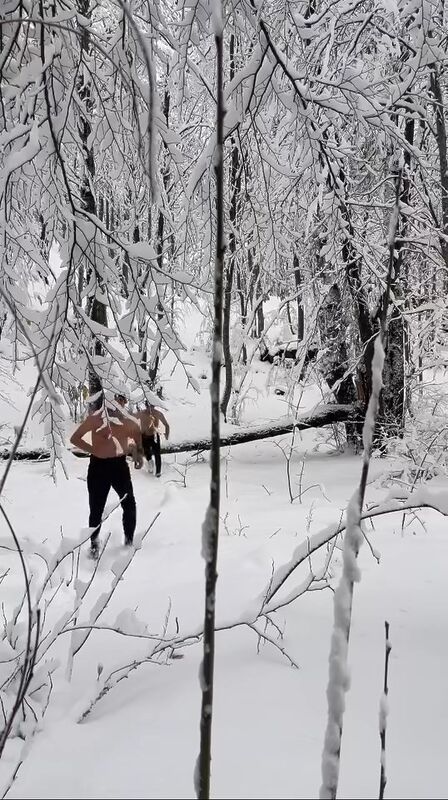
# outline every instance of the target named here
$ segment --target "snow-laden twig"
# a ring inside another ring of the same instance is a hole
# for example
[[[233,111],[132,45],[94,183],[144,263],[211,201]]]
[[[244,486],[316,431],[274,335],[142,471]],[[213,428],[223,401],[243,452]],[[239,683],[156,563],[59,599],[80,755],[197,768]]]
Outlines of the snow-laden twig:
[[[145,630],[124,630],[118,625],[104,626],[91,625],[86,627],[93,629],[108,630],[117,634],[157,641],[147,655],[138,661],[133,661],[113,670],[108,676],[102,676],[100,685],[96,687],[95,695],[81,713],[78,722],[84,722],[97,704],[116,685],[138,667],[151,663],[160,663],[154,660],[163,653],[167,654],[168,659],[175,657],[177,651],[200,642],[205,634],[202,626],[188,632],[171,637],[166,637],[166,629],[160,637],[149,633]],[[288,651],[268,634],[259,629],[257,622],[264,619],[276,628],[280,639],[283,634],[269,615],[284,606],[292,602],[307,591],[316,588],[328,588],[329,584],[326,575],[334,547],[329,550],[324,566],[315,575],[312,571],[301,585],[294,590],[290,597],[270,603],[267,602],[270,582],[267,586],[263,595],[259,598],[239,617],[216,624],[215,632],[227,631],[240,627],[247,627],[256,632],[259,637],[276,648],[291,665],[298,666]]]
[[[12,706],[9,716],[0,735],[0,758],[3,751],[15,717],[22,702],[32,676],[40,627],[37,624],[34,651],[32,644],[32,635],[34,623],[39,621],[39,617],[33,608],[31,599],[30,580],[21,547],[13,526],[1,503],[0,510],[7,524],[19,555],[24,578],[25,591],[16,613],[18,617],[22,609],[25,598],[27,611],[27,633],[23,665],[17,666],[14,675],[20,670],[21,675],[15,701]],[[13,647],[13,643],[9,625],[5,630],[5,634]]]
[[[30,686],[29,697],[38,692],[44,694],[39,703],[38,716],[33,708],[34,723],[29,727],[20,751],[20,756],[11,775],[4,785],[0,790],[0,796],[3,800],[8,794],[17,777],[18,773],[24,762],[30,750],[36,735],[41,729],[43,720],[49,707],[53,689],[53,685],[52,674],[55,670],[57,666],[55,662],[48,671],[45,680],[35,687]],[[40,677],[35,673],[33,683],[37,682],[36,679]]]
[[[24,700],[29,686],[32,680],[35,665],[40,632],[40,611],[38,607],[33,608],[30,587],[30,580],[23,552],[13,526],[2,504],[0,502],[0,511],[6,522],[17,550],[19,556],[23,574],[27,609],[27,634],[23,662],[20,669],[20,678],[15,698],[0,736],[0,758],[3,752],[15,718]],[[35,353],[38,372],[34,387],[21,425],[17,433],[11,453],[0,482],[0,498],[3,492],[13,459],[22,438],[27,420],[31,412],[32,406],[42,378],[54,333],[53,329],[48,347],[41,362],[36,353]],[[34,644],[32,640],[35,625]]]
[[[327,526],[297,547],[290,561],[274,570],[264,590],[237,618],[216,623],[215,632],[222,632],[241,627],[252,627],[259,620],[292,603],[308,591],[330,588],[328,573],[332,556],[337,545],[338,534],[346,530],[346,522],[340,521],[332,525]],[[103,679],[103,685],[81,715],[84,722],[99,701],[119,682],[114,679],[114,674],[119,672],[121,681],[125,676],[126,668],[130,672],[153,661],[163,653],[173,654],[182,649],[199,643],[204,635],[202,626],[175,636],[165,638],[150,633],[146,630],[126,630],[119,626],[102,624],[81,624],[74,626],[73,630],[88,628],[94,630],[105,630],[118,635],[150,640],[156,643],[148,656],[121,667]],[[433,509],[448,517],[448,498],[445,492],[433,492],[422,486],[410,496],[404,492],[398,497],[393,494],[361,515],[361,520],[392,513],[401,513],[405,510],[423,507]],[[323,566],[314,572],[310,571],[301,583],[285,595],[277,597],[277,593],[283,586],[289,576],[315,552],[330,544]],[[287,660],[291,660],[291,656],[285,651],[284,655]],[[71,632],[69,628],[62,632]],[[283,633],[278,630],[280,638]],[[107,683],[107,690],[103,690]]]
[[[284,657],[289,661],[290,665],[299,670],[299,666],[295,660],[290,656],[285,647],[281,646],[278,642],[265,631],[260,630],[255,623],[247,625],[256,633],[259,638],[259,643],[261,639],[269,643],[278,650],[279,650]],[[259,646],[258,651],[259,653]]]
[[[101,521],[98,526],[90,528],[83,529],[82,533],[82,537],[80,541],[75,540],[68,537],[64,537],[61,542],[58,549],[47,562],[47,572],[43,579],[40,587],[37,593],[35,602],[40,602],[43,596],[45,591],[56,571],[66,559],[73,556],[73,552],[90,540],[92,535],[111,515],[120,505],[119,500],[111,509],[104,514]],[[98,568],[95,564],[94,571]]]
[[[113,563],[111,568],[114,576],[109,590],[103,593],[98,599],[90,613],[90,622],[94,625],[106,608],[117,587],[122,579],[124,574],[130,565],[134,557],[137,550],[141,548],[144,539],[155,523],[161,512],[157,512],[150,524],[135,542],[134,547],[127,552]],[[92,630],[88,629],[74,637],[72,643],[73,657],[76,655],[87,640]],[[79,597],[84,598],[84,592]],[[71,617],[74,612],[70,612]],[[79,608],[80,603],[76,606]]]
[[[109,675],[107,680],[100,683],[101,688],[99,689],[78,719],[78,723],[83,723],[91,713],[98,702],[106,696],[110,690],[123,680],[127,679],[131,672],[143,665],[150,663],[157,666],[162,666],[162,663],[149,655],[141,659],[137,659],[128,664],[124,665]],[[101,681],[100,675],[97,681]]]
[[[315,552],[346,530],[347,519],[329,525],[307,538],[296,547],[289,561],[279,566],[271,577],[269,584],[259,596],[261,602],[265,596],[269,602],[273,599],[296,569]],[[419,508],[431,508],[448,517],[448,499],[445,492],[433,492],[425,486],[421,486],[411,493],[398,490],[394,493],[389,493],[383,501],[372,506],[361,515],[361,521],[396,512],[410,511]]]
[[[118,0],[119,4],[133,29],[135,34],[136,41],[139,45],[146,70],[148,89],[148,112],[146,129],[145,133],[148,146],[148,156],[147,175],[152,196],[151,199],[153,203],[159,201],[159,194],[155,178],[156,168],[155,161],[156,145],[158,130],[157,122],[158,120],[157,110],[158,112],[157,94],[155,90],[155,83],[152,47],[152,40],[151,36],[145,37],[134,17],[134,13],[128,4],[122,0]]]
[[[63,561],[69,558],[73,561],[75,551],[79,554],[80,546],[88,540],[95,529],[88,528],[84,533],[82,542],[63,538],[56,553],[50,558],[47,552],[39,553],[47,567],[41,583],[34,592],[35,596],[31,601],[30,585],[32,578],[28,580],[27,589],[10,622],[5,621],[4,636],[9,642],[12,649],[12,657],[3,661],[11,661],[11,671],[0,688],[1,692],[13,690],[15,699],[11,704],[12,712],[7,718],[2,696],[2,706],[5,725],[1,737],[2,749],[11,730],[12,721],[20,706],[24,711],[24,719],[18,724],[24,732],[25,744],[30,743],[49,703],[52,685],[51,674],[59,665],[53,659],[44,658],[62,633],[71,633],[72,639],[69,658],[69,671],[71,671],[74,656],[84,644],[94,628],[87,626],[73,632],[73,621],[77,621],[85,596],[92,583],[98,567],[97,561],[88,581],[81,581],[72,566],[69,585],[74,581],[75,591],[75,602],[73,607],[62,614],[43,636],[46,619],[46,613],[41,617],[39,605],[43,600],[46,588],[52,584],[52,580]],[[91,621],[98,621],[144,538],[159,516],[158,512],[144,533],[136,538],[134,547],[121,559],[117,559],[112,566],[113,578],[109,591],[102,594],[91,612]],[[28,593],[31,611],[27,642],[23,643],[22,624],[18,621]],[[45,613],[64,582],[62,578],[49,598],[45,600]],[[6,789],[8,791],[27,752],[26,747],[22,751],[19,763]],[[30,641],[34,629],[36,642],[30,648]],[[7,523],[11,526],[4,509],[0,506]],[[16,546],[21,555],[23,549]],[[72,641],[76,635],[79,641]],[[163,637],[167,633],[164,627]],[[45,691],[47,699],[44,703]],[[158,636],[157,644],[161,643]],[[19,652],[20,646],[24,652]]]

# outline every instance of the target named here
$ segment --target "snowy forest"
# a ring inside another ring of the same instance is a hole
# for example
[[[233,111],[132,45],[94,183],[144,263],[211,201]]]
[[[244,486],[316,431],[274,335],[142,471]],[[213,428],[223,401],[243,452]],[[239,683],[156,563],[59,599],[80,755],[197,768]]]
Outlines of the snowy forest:
[[[444,760],[448,698],[444,668],[448,660],[447,590],[448,360],[448,6],[441,0],[0,0],[0,796],[4,798],[447,798],[448,788]],[[90,473],[94,461],[122,460],[134,488],[107,493],[95,524]],[[166,429],[151,415],[151,436],[162,448],[156,476],[142,443],[146,416],[156,407]],[[135,492],[136,531],[126,534],[128,491]],[[77,445],[76,428],[90,422],[91,445]],[[114,451],[95,450],[104,430]],[[134,445],[120,446],[134,430]]]

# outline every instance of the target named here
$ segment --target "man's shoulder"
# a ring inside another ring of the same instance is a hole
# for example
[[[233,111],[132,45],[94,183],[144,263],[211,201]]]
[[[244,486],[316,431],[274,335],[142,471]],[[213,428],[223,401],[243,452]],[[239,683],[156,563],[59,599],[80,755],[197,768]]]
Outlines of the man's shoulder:
[[[84,420],[84,424],[88,426],[91,429],[96,429],[100,427],[103,423],[102,416],[95,412],[87,415]]]

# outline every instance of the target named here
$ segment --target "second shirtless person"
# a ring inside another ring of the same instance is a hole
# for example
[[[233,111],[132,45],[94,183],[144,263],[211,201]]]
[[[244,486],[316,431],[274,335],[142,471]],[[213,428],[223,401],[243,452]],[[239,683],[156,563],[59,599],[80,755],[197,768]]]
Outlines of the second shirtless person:
[[[156,471],[156,477],[161,477],[161,456],[160,435],[159,428],[162,423],[165,429],[165,437],[168,441],[170,429],[169,425],[163,413],[146,401],[146,408],[135,415],[140,421],[142,437],[142,444],[144,453],[150,467],[152,466],[152,456],[154,455]]]

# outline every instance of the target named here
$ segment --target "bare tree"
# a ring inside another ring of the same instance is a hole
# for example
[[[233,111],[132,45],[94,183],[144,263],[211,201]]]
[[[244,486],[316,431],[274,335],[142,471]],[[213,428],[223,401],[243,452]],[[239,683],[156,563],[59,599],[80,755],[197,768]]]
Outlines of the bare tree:
[[[200,732],[200,750],[195,772],[195,787],[197,797],[206,800],[210,797],[210,777],[214,676],[215,640],[215,614],[220,503],[220,382],[222,338],[223,290],[224,255],[225,250],[224,229],[224,197],[223,136],[225,111],[223,89],[223,27],[221,1],[213,7],[213,17],[216,53],[216,139],[214,155],[216,187],[216,246],[214,290],[214,325],[212,359],[211,406],[211,430],[212,444],[210,460],[210,500],[203,525],[202,554],[205,561],[205,599],[203,651],[200,679],[202,694]]]

